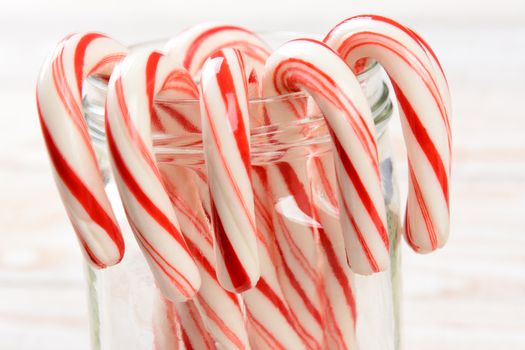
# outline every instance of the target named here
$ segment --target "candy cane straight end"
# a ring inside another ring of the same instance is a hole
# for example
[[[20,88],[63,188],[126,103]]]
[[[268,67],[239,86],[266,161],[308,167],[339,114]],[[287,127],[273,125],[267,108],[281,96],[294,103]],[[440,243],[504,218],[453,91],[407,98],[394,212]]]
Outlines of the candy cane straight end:
[[[79,240],[84,254],[89,262],[95,267],[102,268],[116,264],[122,259],[124,252],[124,242],[108,199],[104,189],[104,184],[89,136],[82,109],[82,85],[86,77],[93,75],[109,76],[115,65],[126,55],[127,49],[116,41],[102,34],[96,33],[71,34],[59,43],[42,68],[37,85],[37,107],[42,131],[53,168],[55,180],[68,215]]]
[[[379,61],[391,79],[398,101],[404,137],[407,147],[409,170],[409,189],[405,225],[405,239],[416,252],[425,253],[433,251],[445,245],[449,232],[449,182],[451,163],[451,137],[450,118],[451,110],[449,89],[443,70],[435,54],[426,42],[413,31],[390,19],[380,16],[364,15],[350,18],[342,22],[332,29],[324,41],[342,57],[351,68],[357,60],[369,58]]]
[[[201,85],[201,109],[204,151],[211,196],[212,218],[215,237],[215,244],[217,260],[217,275],[224,288],[231,291],[240,292],[255,286],[260,274],[257,247],[253,192],[251,176],[250,147],[247,79],[244,62],[240,51],[233,49],[224,49],[214,54],[205,64],[202,70]]]

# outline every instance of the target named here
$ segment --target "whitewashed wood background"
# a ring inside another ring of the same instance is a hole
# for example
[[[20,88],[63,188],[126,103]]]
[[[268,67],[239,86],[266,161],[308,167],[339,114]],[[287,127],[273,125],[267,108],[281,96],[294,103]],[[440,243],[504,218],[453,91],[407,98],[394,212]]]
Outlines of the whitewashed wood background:
[[[37,122],[34,99],[34,87],[38,69],[46,54],[61,37],[72,31],[100,30],[128,43],[169,36],[188,25],[210,19],[227,20],[259,30],[281,30],[325,32],[338,21],[353,14],[374,12],[392,16],[416,29],[435,47],[449,76],[454,105],[453,125],[455,156],[452,192],[452,236],[446,249],[430,256],[418,256],[404,249],[404,348],[438,350],[475,349],[525,349],[525,11],[521,1],[506,0],[489,3],[478,1],[373,1],[288,1],[266,0],[263,6],[255,2],[194,0],[188,3],[173,1],[129,1],[124,2],[96,0],[72,1],[0,1],[0,350],[21,349],[89,349],[81,258],[53,183]],[[403,159],[403,149],[398,149],[399,159]],[[395,138],[400,141],[398,129]]]

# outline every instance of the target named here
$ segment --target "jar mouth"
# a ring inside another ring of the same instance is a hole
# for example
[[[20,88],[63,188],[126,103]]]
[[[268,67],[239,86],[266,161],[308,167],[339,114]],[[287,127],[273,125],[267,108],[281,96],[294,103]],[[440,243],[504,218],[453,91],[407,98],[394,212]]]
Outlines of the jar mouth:
[[[279,95],[268,96],[252,98],[248,101],[251,104],[280,102],[288,99],[288,101],[298,99],[308,98],[309,96],[305,91],[298,91]],[[107,94],[107,80],[97,76],[90,76],[87,80],[88,84],[90,84],[92,88],[99,90],[98,93]],[[362,83],[368,80],[369,76],[374,74],[380,68],[377,62],[374,61],[357,75],[358,80]],[[174,99],[158,97],[154,101],[155,103],[168,104],[199,104],[199,99]],[[371,106],[373,111],[374,106]]]
[[[307,146],[315,146],[316,152],[322,152],[331,150],[330,136],[324,118],[309,95],[301,91],[278,95],[253,98],[249,102],[250,118],[254,120],[250,125],[252,164],[275,161],[290,156],[304,156],[304,152],[311,152],[312,148]],[[181,128],[177,131],[162,131],[152,127],[152,146],[158,160],[162,162],[173,162],[187,166],[193,164],[202,165],[203,159],[202,138],[199,125],[195,130],[185,130]],[[384,131],[393,111],[393,107],[386,82],[388,78],[377,62],[368,60],[356,76],[370,105],[376,129],[376,138],[380,138]],[[100,77],[90,75],[84,83],[83,96],[83,106],[92,142],[100,144],[105,143],[104,110],[108,81]],[[154,102],[155,108],[159,110],[165,107],[193,117],[195,123],[200,124],[200,99],[175,99],[159,95]],[[305,106],[302,116],[293,120],[284,119],[279,122],[264,121],[263,115],[266,107],[290,103]],[[299,33],[275,32],[273,33],[260,33],[261,37],[269,43],[271,47],[277,47],[291,38]],[[166,40],[156,40],[129,46],[130,50],[147,49],[161,49]],[[314,35],[300,35],[306,37]]]

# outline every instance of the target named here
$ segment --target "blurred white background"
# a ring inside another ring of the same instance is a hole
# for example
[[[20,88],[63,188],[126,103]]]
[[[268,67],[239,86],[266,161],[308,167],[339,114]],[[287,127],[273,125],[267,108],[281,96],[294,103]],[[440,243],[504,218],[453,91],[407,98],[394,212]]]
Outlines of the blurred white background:
[[[105,32],[125,43],[168,37],[193,24],[207,20],[228,21],[261,31],[285,30],[325,33],[340,20],[359,13],[376,13],[389,16],[414,28],[434,47],[449,77],[454,105],[453,119],[455,155],[452,192],[453,227],[449,246],[431,256],[417,256],[405,248],[404,257],[405,306],[403,334],[405,349],[434,349],[445,350],[468,349],[525,349],[525,107],[525,4],[522,0],[478,1],[469,0],[411,1],[304,0],[223,1],[136,1],[83,0],[79,1],[0,1],[0,8],[0,349],[88,349],[87,321],[80,254],[54,186],[39,130],[35,108],[34,89],[38,70],[47,53],[66,33],[93,30]]]

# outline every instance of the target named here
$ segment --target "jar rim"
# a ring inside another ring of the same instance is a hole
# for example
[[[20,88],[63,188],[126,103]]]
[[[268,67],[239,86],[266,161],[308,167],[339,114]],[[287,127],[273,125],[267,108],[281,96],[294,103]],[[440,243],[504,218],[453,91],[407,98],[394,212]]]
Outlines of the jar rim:
[[[293,154],[302,150],[305,145],[315,145],[320,151],[328,146],[329,135],[325,128],[324,118],[318,111],[314,109],[297,120],[260,125],[256,123],[252,126],[250,132],[253,139],[252,153],[257,161],[272,159],[280,159],[286,154]],[[389,89],[386,83],[386,76],[378,63],[370,59],[356,76],[359,82],[363,87],[371,108],[376,130],[376,138],[380,138],[393,112],[393,106],[390,99]],[[198,164],[202,163],[202,148],[199,133],[189,133],[182,135],[159,132],[152,132],[153,147],[157,158],[166,162],[171,160],[176,154],[179,161]],[[104,142],[105,136],[103,113],[104,100],[107,92],[108,80],[98,76],[89,76],[85,82],[87,88],[83,103],[85,108],[91,139]],[[290,101],[305,101],[311,97],[305,90],[278,95],[253,98],[249,101],[250,108],[255,107],[252,112],[257,113],[262,109],[258,107]],[[183,108],[199,108],[200,99],[175,99],[168,96],[157,96],[153,102],[160,106]],[[161,49],[167,39],[160,39],[127,46],[132,50],[141,48],[155,50]],[[264,40],[266,35],[273,35],[273,42],[285,43],[289,38],[296,36],[296,33],[275,31],[266,33],[257,32]],[[278,146],[284,149],[277,149],[274,144],[265,143],[265,137],[287,139]],[[303,133],[305,129],[309,129],[317,137],[305,139]],[[302,37],[306,37],[310,34],[300,33]]]
[[[307,92],[303,91],[298,91],[279,95],[267,96],[252,98],[249,101],[250,104],[264,104],[286,100],[307,98],[309,96]],[[198,99],[187,99],[183,98],[173,99],[171,98],[155,97],[155,103],[168,104],[199,104],[200,100]],[[107,80],[98,76],[91,76],[87,79],[93,88],[97,89],[105,93],[107,90]],[[379,67],[378,63],[374,61],[356,76],[360,82],[367,80],[368,76],[374,74]]]

